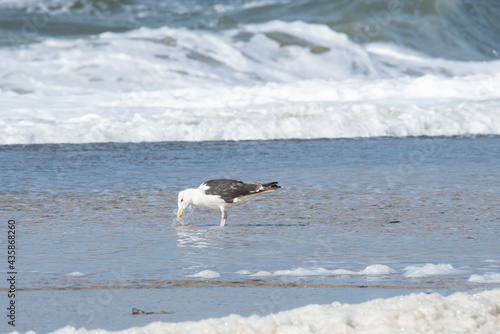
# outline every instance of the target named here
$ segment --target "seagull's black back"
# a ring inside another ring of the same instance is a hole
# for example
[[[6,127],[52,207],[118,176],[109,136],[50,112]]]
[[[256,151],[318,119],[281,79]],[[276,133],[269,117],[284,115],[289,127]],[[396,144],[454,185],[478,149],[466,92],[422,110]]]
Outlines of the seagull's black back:
[[[202,183],[210,188],[204,192],[208,195],[215,195],[219,196],[227,203],[233,203],[235,198],[241,197],[249,195],[267,192],[274,190],[282,187],[278,185],[278,182],[272,182],[264,184],[257,182],[244,182],[236,180],[226,179],[216,179],[212,180]]]

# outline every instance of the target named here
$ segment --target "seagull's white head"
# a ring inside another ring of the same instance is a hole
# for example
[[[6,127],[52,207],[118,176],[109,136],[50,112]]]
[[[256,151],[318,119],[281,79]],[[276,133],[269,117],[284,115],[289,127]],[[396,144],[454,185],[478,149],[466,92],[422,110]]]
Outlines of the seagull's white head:
[[[177,217],[180,218],[182,217],[182,213],[184,209],[186,209],[189,205],[193,204],[193,200],[195,189],[187,189],[180,192],[179,191],[178,198],[178,208]]]

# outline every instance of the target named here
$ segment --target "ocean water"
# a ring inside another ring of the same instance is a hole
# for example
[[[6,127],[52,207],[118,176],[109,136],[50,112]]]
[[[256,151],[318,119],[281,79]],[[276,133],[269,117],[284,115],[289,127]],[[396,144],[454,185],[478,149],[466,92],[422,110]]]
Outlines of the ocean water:
[[[158,321],[166,322],[195,321],[237,314],[243,317],[259,316],[247,324],[250,332],[254,321],[265,321],[270,314],[314,304],[371,302],[375,299],[423,293],[416,301],[410,298],[406,307],[425,302],[427,293],[436,292],[445,297],[456,292],[473,293],[489,290],[496,305],[490,314],[498,320],[498,290],[500,286],[500,253],[498,247],[498,234],[500,230],[500,154],[497,135],[484,137],[396,138],[248,141],[17,145],[2,146],[0,158],[4,171],[1,175],[2,215],[17,222],[19,309],[17,330],[41,333],[61,329],[58,333],[72,333],[71,328],[124,330]],[[279,181],[283,188],[230,210],[227,228],[219,228],[219,211],[199,208],[187,212],[181,220],[176,218],[177,192],[217,176],[247,180]],[[438,317],[428,319],[430,328],[447,319]],[[221,321],[208,332],[223,332],[225,321]],[[464,300],[470,298],[470,311],[475,310],[476,297],[465,295]],[[154,314],[132,316],[133,308]],[[456,302],[444,300],[444,309]],[[435,297],[429,297],[428,305],[435,305]],[[349,320],[336,319],[338,327]],[[414,327],[402,324],[400,329]],[[183,331],[193,331],[189,325]]]
[[[20,0],[0,2],[0,144],[231,140],[342,138],[385,136],[439,136],[500,134],[500,65],[497,37],[500,33],[500,4],[496,1],[352,1],[288,0],[216,1]]]
[[[0,332],[86,333],[94,330],[136,332],[289,333],[441,331],[497,333],[500,329],[500,253],[497,242],[500,231],[500,64],[498,42],[500,31],[500,2],[484,0],[351,1],[302,0],[152,1],[124,0],[0,0],[0,202],[2,241],[7,235],[7,220],[16,220],[17,266],[17,327],[10,327],[2,316]],[[214,178],[280,182],[283,188],[229,211],[227,228],[218,228],[221,213],[197,207],[176,219],[177,192]]]

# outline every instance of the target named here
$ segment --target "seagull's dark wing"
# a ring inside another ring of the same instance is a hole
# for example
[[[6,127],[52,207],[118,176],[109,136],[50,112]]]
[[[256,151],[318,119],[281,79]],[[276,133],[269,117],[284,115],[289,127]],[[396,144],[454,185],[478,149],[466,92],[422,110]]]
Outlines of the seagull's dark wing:
[[[277,182],[273,182],[265,184],[257,182],[244,182],[235,180],[227,179],[217,179],[205,182],[203,185],[210,187],[204,192],[208,195],[214,195],[219,196],[227,203],[233,203],[235,198],[241,197],[249,195],[271,191],[280,187]]]

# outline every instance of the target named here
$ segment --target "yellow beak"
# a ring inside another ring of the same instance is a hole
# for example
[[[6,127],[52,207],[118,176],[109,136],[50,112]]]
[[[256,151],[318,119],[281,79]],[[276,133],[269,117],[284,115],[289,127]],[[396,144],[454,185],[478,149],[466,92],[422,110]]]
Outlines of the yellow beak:
[[[177,218],[181,218],[182,216],[183,208],[180,208],[177,213]]]

